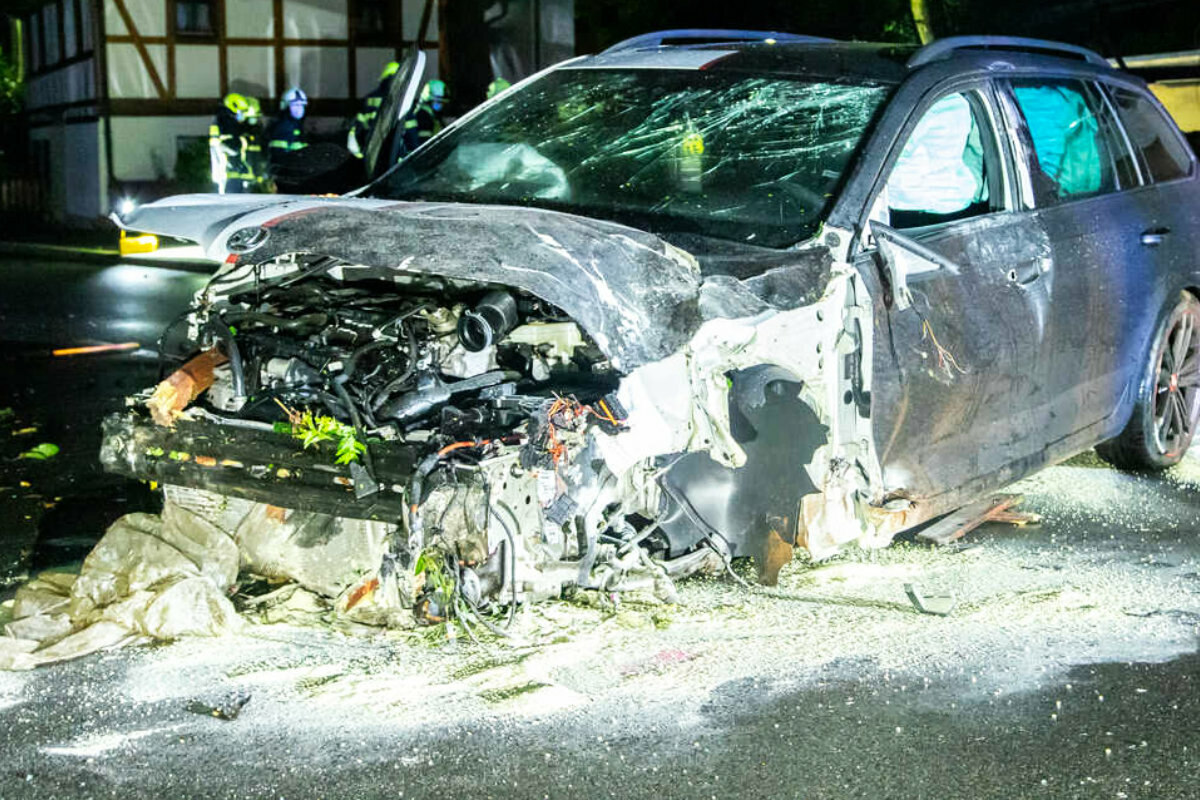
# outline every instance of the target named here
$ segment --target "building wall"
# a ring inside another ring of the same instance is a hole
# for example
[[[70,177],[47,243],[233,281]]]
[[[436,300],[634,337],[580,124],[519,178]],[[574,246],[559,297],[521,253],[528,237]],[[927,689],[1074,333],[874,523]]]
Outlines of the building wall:
[[[204,116],[140,116],[115,116],[111,119],[113,140],[113,171],[118,181],[139,182],[167,181],[173,178],[177,154],[181,138],[206,137],[211,117]]]
[[[106,193],[103,189],[102,171],[98,168],[101,162],[101,125],[98,120],[84,123],[49,125],[32,129],[31,138],[36,142],[45,142],[49,157],[50,169],[49,187],[51,206],[57,219],[95,219],[108,213]]]
[[[362,30],[356,17],[360,0],[213,0],[213,27],[210,35],[188,34],[176,29],[175,0],[102,0],[106,29],[107,87],[112,100],[113,171],[116,181],[161,181],[173,178],[178,148],[190,139],[207,135],[208,128],[226,93],[235,92],[259,98],[266,118],[277,113],[279,95],[297,85],[309,95],[310,128],[321,131],[334,130],[357,111],[358,99],[374,88],[385,64],[407,52],[417,31],[424,0],[372,0],[387,11],[384,31]],[[433,52],[426,60],[436,70],[436,2],[424,44]]]
[[[49,200],[50,214],[60,219],[93,219],[106,211],[100,164],[101,160],[99,68],[95,54],[97,37],[94,10],[91,0],[56,0],[42,5],[27,17],[23,26],[27,77],[26,102],[37,164],[38,177]]]
[[[1126,56],[1119,65],[1115,60],[1109,60],[1116,66],[1121,66],[1146,80],[1150,88],[1174,118],[1178,126],[1186,133],[1193,134],[1200,133],[1200,50]]]
[[[173,178],[180,145],[205,136],[225,94],[235,91],[260,98],[265,117],[277,113],[279,94],[296,85],[308,92],[311,128],[326,133],[334,131],[357,112],[361,98],[375,87],[384,66],[418,44],[426,53],[426,79],[438,76],[438,0],[429,4],[430,16],[423,41],[415,44],[427,0],[47,0],[25,16],[29,76],[28,103],[33,134],[46,156],[45,179],[59,215],[94,216],[108,214],[108,186],[125,182],[167,182]],[[523,26],[542,31],[544,46],[516,54],[512,78],[557,54],[569,55],[574,41],[569,24],[573,0],[515,0]],[[179,9],[193,10],[199,5],[211,10],[212,27],[204,31],[188,30]]]
[[[372,89],[384,64],[411,48],[426,0],[210,0],[213,24],[206,32],[188,31],[178,27],[177,0],[92,0],[102,2],[106,37],[108,88],[116,113],[193,115],[202,100],[214,106],[231,90],[257,97],[266,109],[276,107],[278,96],[293,86],[300,85],[323,113],[352,113],[354,101]],[[429,66],[436,71],[437,22],[435,1],[424,41]],[[381,27],[367,26],[370,19],[379,19]],[[158,108],[145,104],[154,100]]]
[[[68,106],[81,107],[87,102],[98,100],[98,66],[95,56],[96,31],[93,0],[57,0],[47,3],[28,16],[24,24],[27,82],[26,106],[34,115],[33,123],[58,122]],[[95,107],[87,111],[95,117]],[[66,116],[80,116],[77,112]]]
[[[1180,129],[1187,133],[1200,132],[1200,79],[1195,80],[1186,80],[1164,81],[1150,84],[1151,89],[1172,115]]]

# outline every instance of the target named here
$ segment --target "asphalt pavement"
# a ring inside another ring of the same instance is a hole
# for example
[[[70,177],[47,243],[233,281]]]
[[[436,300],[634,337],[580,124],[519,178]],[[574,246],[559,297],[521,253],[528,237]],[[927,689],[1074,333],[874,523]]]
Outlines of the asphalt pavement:
[[[88,251],[71,258],[61,251],[31,247],[0,252],[0,529],[0,583],[23,574],[39,538],[46,558],[84,551],[109,522],[127,511],[153,507],[155,500],[138,484],[106,475],[99,469],[100,421],[107,412],[123,407],[125,396],[155,382],[159,371],[156,343],[164,328],[187,307],[207,276],[192,263],[185,269],[128,263]],[[47,462],[16,458],[41,442],[58,446],[59,453]],[[119,350],[55,356],[56,350],[118,345]]]
[[[511,638],[478,645],[429,630],[367,637],[314,625],[249,623],[238,636],[119,650],[25,673],[0,673],[0,797],[18,797],[939,798],[1131,798],[1195,800],[1200,794],[1200,458],[1153,479],[1120,474],[1087,454],[1020,484],[1027,508],[1045,517],[1037,527],[984,525],[957,547],[935,550],[908,541],[878,553],[853,552],[820,565],[797,562],[784,568],[779,589],[747,589],[724,579],[685,582],[679,607],[597,608],[581,603],[554,603],[519,614]],[[0,330],[4,330],[0,408],[14,408],[4,455],[43,437],[62,445],[61,459],[33,465],[4,460],[0,508],[15,507],[17,470],[49,515],[74,496],[98,498],[90,518],[79,509],[59,515],[58,536],[99,537],[106,519],[147,499],[143,487],[106,477],[92,466],[98,417],[157,374],[150,342],[187,303],[203,276],[169,269],[0,259]],[[921,615],[908,603],[902,586],[910,582],[958,601],[949,618]],[[53,357],[58,346],[137,341],[135,349],[101,356]]]

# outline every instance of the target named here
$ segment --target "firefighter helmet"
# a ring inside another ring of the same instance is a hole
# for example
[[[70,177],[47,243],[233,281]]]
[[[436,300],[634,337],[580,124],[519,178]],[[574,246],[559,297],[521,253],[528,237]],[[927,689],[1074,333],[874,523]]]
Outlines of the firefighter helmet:
[[[243,95],[236,93],[229,93],[224,100],[224,106],[231,112],[236,115],[243,115],[247,113],[250,107],[246,99]]]
[[[502,77],[498,77],[490,82],[487,88],[486,98],[490,99],[496,95],[510,88],[511,84],[507,80]]]
[[[280,101],[280,109],[288,108],[292,103],[297,102],[307,106],[308,100],[307,96],[299,87],[295,87],[285,92]]]
[[[439,79],[432,79],[426,83],[421,92],[420,101],[423,103],[443,103],[448,102],[449,98],[447,87],[445,82]]]

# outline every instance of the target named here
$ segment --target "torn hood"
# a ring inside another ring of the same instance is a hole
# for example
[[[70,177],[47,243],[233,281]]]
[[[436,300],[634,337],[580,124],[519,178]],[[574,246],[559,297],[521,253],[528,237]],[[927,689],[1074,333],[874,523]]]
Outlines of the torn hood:
[[[350,265],[417,275],[430,275],[506,286],[525,291],[551,303],[576,320],[622,372],[667,356],[682,347],[701,323],[699,300],[701,277],[694,258],[651,234],[614,223],[547,210],[504,206],[410,202],[347,197],[238,196],[187,195],[144,206],[118,220],[127,229],[198,241],[215,261],[237,256],[238,263],[262,263],[286,254],[302,253],[333,257]],[[253,239],[252,250],[242,245]]]

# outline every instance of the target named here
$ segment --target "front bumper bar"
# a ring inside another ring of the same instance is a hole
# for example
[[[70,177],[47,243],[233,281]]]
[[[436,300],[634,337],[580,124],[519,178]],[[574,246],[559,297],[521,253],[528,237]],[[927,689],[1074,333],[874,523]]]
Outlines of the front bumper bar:
[[[105,471],[138,479],[205,490],[287,508],[352,518],[393,522],[402,519],[405,509],[405,489],[421,454],[413,445],[385,442],[370,444],[379,491],[361,499],[356,497],[354,479],[348,466],[334,465],[333,446],[326,442],[306,451],[296,439],[286,434],[223,425],[205,421],[179,420],[173,429],[163,427],[132,411],[109,415],[104,422],[100,459]]]

